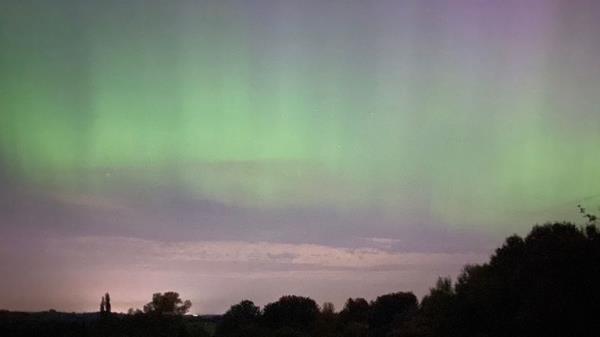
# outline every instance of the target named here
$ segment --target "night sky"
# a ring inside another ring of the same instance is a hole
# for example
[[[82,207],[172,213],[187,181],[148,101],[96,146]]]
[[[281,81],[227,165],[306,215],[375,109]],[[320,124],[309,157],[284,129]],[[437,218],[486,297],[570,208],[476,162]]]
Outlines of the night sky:
[[[247,1],[41,1],[1,0],[0,9],[0,309],[97,311],[101,294],[110,291],[115,311],[144,305],[153,292],[175,290],[193,301],[193,313],[219,313],[246,297],[262,305],[284,294],[300,294],[339,306],[350,296],[371,298],[387,292],[412,290],[421,297],[439,276],[456,275],[466,263],[484,261],[503,238],[549,220],[578,220],[576,204],[596,207],[600,200],[600,1],[534,1]]]

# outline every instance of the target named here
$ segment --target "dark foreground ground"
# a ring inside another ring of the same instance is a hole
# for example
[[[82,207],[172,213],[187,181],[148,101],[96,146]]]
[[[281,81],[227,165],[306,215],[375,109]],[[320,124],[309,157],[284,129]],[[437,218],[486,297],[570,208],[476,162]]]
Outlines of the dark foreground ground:
[[[52,311],[32,313],[0,311],[0,336],[9,337],[33,336],[40,337],[122,337],[147,337],[162,336],[185,337],[210,337],[214,332],[219,316],[167,316],[161,317],[142,315],[132,315],[118,314],[102,315],[98,313],[65,313]]]

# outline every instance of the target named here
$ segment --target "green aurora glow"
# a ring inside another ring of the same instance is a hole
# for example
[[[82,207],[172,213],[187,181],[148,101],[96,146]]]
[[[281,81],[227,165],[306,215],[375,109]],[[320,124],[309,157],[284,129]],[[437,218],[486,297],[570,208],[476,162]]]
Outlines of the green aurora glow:
[[[439,23],[418,19],[419,6],[408,8],[405,21],[382,16],[374,10],[332,15],[333,7],[323,5],[321,17],[300,7],[276,6],[264,15],[259,8],[239,4],[193,3],[146,6],[141,2],[99,4],[39,2],[36,10],[9,0],[0,9],[0,58],[2,73],[0,97],[0,158],[11,176],[29,184],[81,188],[82,179],[92,191],[116,188],[104,172],[134,171],[128,178],[141,185],[169,184],[193,194],[226,203],[265,208],[326,206],[338,209],[376,209],[403,222],[401,212],[415,208],[446,225],[468,228],[485,225],[486,218],[503,229],[519,213],[547,217],[556,204],[573,208],[576,200],[600,193],[600,94],[598,44],[592,44],[599,25],[583,13],[577,26],[553,7],[526,18],[515,15],[512,30],[504,31],[498,22],[478,31],[479,21],[461,18]],[[227,164],[246,165],[244,169],[226,169]],[[575,32],[580,38],[567,40]]]

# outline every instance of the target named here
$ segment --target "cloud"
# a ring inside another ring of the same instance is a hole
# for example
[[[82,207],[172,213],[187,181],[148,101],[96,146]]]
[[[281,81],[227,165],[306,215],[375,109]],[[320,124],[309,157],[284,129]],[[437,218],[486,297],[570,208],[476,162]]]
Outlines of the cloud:
[[[374,297],[391,291],[413,291],[419,296],[423,296],[438,276],[455,276],[464,264],[484,261],[488,254],[462,253],[448,253],[398,252],[372,247],[346,248],[315,244],[297,244],[260,241],[201,241],[169,242],[128,237],[80,236],[81,237],[0,239],[0,272],[6,275],[0,294],[10,308],[24,310],[41,310],[50,308],[87,311],[97,309],[97,296],[109,290],[114,298],[115,310],[126,310],[130,307],[141,307],[156,291],[177,290],[194,303],[194,313],[220,313],[243,298],[250,298],[262,306],[284,294],[296,294],[314,297],[318,302],[331,301],[340,307],[349,296]]]
[[[109,260],[116,259],[146,266],[159,266],[172,263],[216,263],[232,266],[236,264],[252,264],[270,271],[272,265],[284,265],[286,270],[300,270],[310,267],[314,270],[346,269],[351,270],[426,268],[433,266],[480,261],[488,254],[464,253],[447,253],[397,252],[371,247],[347,248],[313,244],[297,244],[266,242],[221,241],[166,242],[125,237],[107,237],[87,236],[73,238],[51,239],[46,243],[49,250],[67,259],[105,259]]]
[[[297,244],[306,243],[328,246],[361,248],[369,247],[406,252],[449,252],[453,253],[474,252],[485,252],[497,243],[493,236],[484,231],[449,229],[440,224],[429,224],[414,220],[419,217],[414,214],[406,214],[402,217],[397,217],[375,210],[358,208],[344,211],[319,207],[308,207],[295,206],[287,208],[244,207],[240,205],[223,203],[213,199],[205,199],[169,185],[145,188],[123,180],[118,186],[112,185],[100,190],[80,188],[62,188],[32,185],[18,186],[9,191],[5,190],[0,191],[0,199],[7,201],[0,204],[1,223],[0,234],[18,233],[25,230],[40,231],[45,235],[66,236],[118,236],[177,242],[187,240],[218,241],[277,242]]]
[[[391,249],[394,245],[402,242],[403,241],[398,239],[384,238],[372,237],[368,237],[363,239],[365,240],[365,241],[384,248]]]

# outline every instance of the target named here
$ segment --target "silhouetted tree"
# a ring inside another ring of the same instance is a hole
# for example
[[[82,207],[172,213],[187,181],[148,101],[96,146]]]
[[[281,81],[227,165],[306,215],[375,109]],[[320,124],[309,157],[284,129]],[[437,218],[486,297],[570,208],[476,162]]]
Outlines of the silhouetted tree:
[[[153,294],[152,301],[144,305],[143,309],[144,313],[162,315],[160,314],[173,315],[182,315],[187,313],[192,304],[191,301],[187,300],[184,301],[180,298],[178,293],[170,291],[163,294],[161,293],[157,293]]]
[[[335,306],[333,303],[329,302],[324,302],[322,307],[321,310],[321,314],[326,316],[330,316],[335,314]]]
[[[588,223],[588,225],[595,225],[598,218],[596,215],[589,212],[583,207],[579,204],[578,203],[577,207],[580,213],[583,217],[587,219]]]
[[[363,298],[357,298],[355,299],[349,298],[346,302],[343,309],[340,312],[340,320],[345,323],[352,322],[367,323],[368,321],[370,307],[368,302]]]
[[[455,302],[455,292],[450,278],[438,278],[435,288],[431,288],[429,294],[423,297],[420,305],[418,314],[413,316],[410,320],[401,326],[392,334],[395,336],[444,336],[448,337],[457,335],[453,325],[457,313]]]
[[[296,332],[305,333],[309,333],[314,329],[314,325],[319,314],[319,310],[315,301],[307,297],[303,297],[290,295],[281,297],[278,301],[265,305],[263,312],[263,319],[267,327],[274,328],[284,328],[286,334],[295,334]],[[278,334],[284,334],[283,330]]]
[[[337,321],[337,315],[335,312],[335,307],[333,303],[329,302],[324,302],[319,315],[317,321],[314,335],[322,337],[336,337],[340,334],[338,332]]]
[[[368,335],[369,329],[368,322],[370,307],[369,303],[363,298],[349,298],[340,312],[338,322],[340,334],[345,337],[364,337]]]
[[[111,305],[109,292],[104,295],[105,311],[106,313],[110,314],[111,312]]]
[[[238,304],[231,306],[229,310],[224,314],[222,320],[218,326],[216,332],[216,336],[221,337],[258,337],[262,335],[259,325],[259,321],[261,313],[260,308],[251,301],[247,300],[243,300]]]
[[[456,294],[456,310],[460,313],[454,322],[453,331],[460,331],[463,336],[483,335],[490,336],[590,336],[598,333],[599,324],[595,312],[600,312],[600,243],[596,238],[597,229],[592,224],[584,230],[570,223],[554,223],[541,226],[535,226],[525,239],[515,236],[509,237],[503,246],[497,250],[488,263],[482,265],[466,267],[459,277],[455,288]]]
[[[127,312],[128,315],[136,315],[143,314],[143,312],[139,309],[129,308]]]
[[[371,304],[369,319],[369,328],[372,335],[376,337],[386,337],[396,327],[400,326],[410,318],[410,315],[416,311],[418,302],[416,296],[410,292],[398,292],[377,297]]]
[[[100,306],[100,313],[103,314],[104,314],[106,310],[105,302],[105,298],[106,297],[102,296]]]

